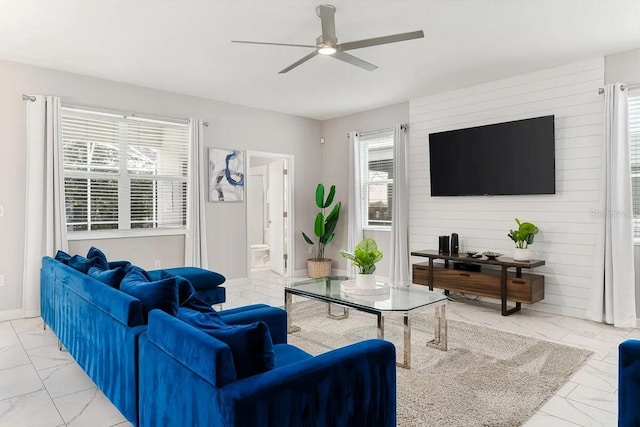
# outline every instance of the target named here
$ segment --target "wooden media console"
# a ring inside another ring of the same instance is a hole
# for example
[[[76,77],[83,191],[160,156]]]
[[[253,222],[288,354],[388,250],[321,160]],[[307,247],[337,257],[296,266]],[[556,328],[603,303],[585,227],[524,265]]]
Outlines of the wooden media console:
[[[413,264],[412,269],[413,283],[428,286],[431,291],[434,287],[442,289],[501,299],[502,316],[511,314],[521,309],[521,303],[531,304],[544,299],[544,276],[526,273],[522,273],[522,269],[529,269],[541,266],[546,262],[542,260],[516,261],[508,257],[500,257],[496,259],[474,258],[464,255],[441,253],[434,251],[427,250],[411,252],[412,256],[429,258],[427,262]],[[454,263],[460,263],[467,268],[475,265],[480,271],[453,268]],[[515,302],[515,307],[507,308],[507,301]],[[445,260],[443,264],[434,264],[435,259]],[[511,268],[516,271],[507,271]]]

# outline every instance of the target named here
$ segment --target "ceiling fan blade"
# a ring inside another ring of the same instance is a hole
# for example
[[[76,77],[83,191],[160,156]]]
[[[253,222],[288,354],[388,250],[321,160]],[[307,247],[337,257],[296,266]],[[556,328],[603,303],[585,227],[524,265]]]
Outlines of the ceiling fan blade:
[[[289,44],[285,43],[277,43],[263,42],[247,41],[243,41],[233,40],[230,42],[235,43],[254,44],[263,45],[267,45],[286,46],[301,47],[310,48],[314,48],[317,46],[313,45]]]
[[[378,68],[378,67],[374,65],[345,52],[338,51],[334,54],[330,56],[340,60],[359,67],[369,71],[372,71]]]
[[[323,42],[331,44],[335,44],[337,41],[335,29],[335,6],[329,5],[320,5],[317,9],[318,14],[321,18],[322,34]]]
[[[343,43],[337,45],[337,50],[343,51],[367,47],[410,40],[424,37],[424,31],[420,30],[416,31],[398,34],[378,37]]]
[[[318,55],[317,51],[314,51],[309,54],[292,64],[279,72],[279,74],[287,73],[289,71],[307,61]]]

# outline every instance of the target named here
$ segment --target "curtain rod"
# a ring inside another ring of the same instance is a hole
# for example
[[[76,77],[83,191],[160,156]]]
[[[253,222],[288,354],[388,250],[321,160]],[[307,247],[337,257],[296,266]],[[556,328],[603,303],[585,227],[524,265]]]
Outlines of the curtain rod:
[[[153,119],[162,119],[169,120],[169,118],[165,117],[148,115],[138,115],[134,112],[129,113],[122,113],[127,115],[127,114],[133,117],[138,117],[145,118],[145,117]],[[106,112],[117,111],[101,107],[98,108],[96,107],[81,105],[68,105],[72,108],[76,107],[79,108],[84,108],[97,110],[108,111]],[[27,101],[36,102],[36,96],[23,94],[22,97],[23,101]],[[204,127],[209,127],[209,122],[205,121],[203,123]],[[189,121],[186,119],[177,119],[177,120],[183,120],[187,122]],[[121,113],[119,110],[118,113]],[[176,120],[176,119],[171,119],[172,120]]]
[[[636,84],[622,84],[620,88],[621,90],[622,91],[626,89],[631,89],[640,88],[640,83]],[[604,93],[604,88],[599,88],[598,90],[598,94],[600,94],[600,95]]]
[[[377,130],[362,132],[354,132],[359,136],[363,134],[372,134],[386,132],[391,131],[395,128],[391,127],[388,127],[390,128],[377,129]],[[400,125],[401,129],[406,131],[408,128],[408,124],[404,123]]]

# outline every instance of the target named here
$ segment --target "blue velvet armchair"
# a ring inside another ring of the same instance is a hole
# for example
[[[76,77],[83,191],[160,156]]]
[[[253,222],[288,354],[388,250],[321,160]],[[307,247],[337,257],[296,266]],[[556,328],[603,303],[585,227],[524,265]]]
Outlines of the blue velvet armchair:
[[[619,383],[618,398],[618,424],[620,427],[635,426],[640,426],[640,340],[626,340],[619,345],[619,354],[618,379]]]
[[[314,357],[300,349],[286,343],[286,312],[272,307],[250,306],[224,312],[224,320],[229,324],[247,324],[261,320],[268,325],[273,342],[274,368],[245,378],[237,379],[232,355],[228,346],[205,332],[159,310],[152,310],[149,315],[148,330],[140,335],[139,356],[139,426],[176,425],[209,426],[396,426],[396,374],[394,345],[386,341],[374,339],[353,344]]]

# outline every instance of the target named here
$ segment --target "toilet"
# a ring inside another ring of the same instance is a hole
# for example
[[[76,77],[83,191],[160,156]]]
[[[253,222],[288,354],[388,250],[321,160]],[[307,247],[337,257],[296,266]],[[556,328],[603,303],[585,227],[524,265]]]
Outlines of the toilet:
[[[270,249],[269,245],[265,244],[250,244],[250,260],[251,268],[257,268],[266,267],[270,265],[269,251]]]

